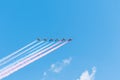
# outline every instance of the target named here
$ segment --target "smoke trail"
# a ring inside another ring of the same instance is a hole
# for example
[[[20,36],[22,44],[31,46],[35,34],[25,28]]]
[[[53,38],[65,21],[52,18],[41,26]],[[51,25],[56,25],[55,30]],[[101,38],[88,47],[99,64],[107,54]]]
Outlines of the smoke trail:
[[[33,52],[30,53],[32,54],[27,55],[27,56],[22,58],[11,64],[1,70],[0,69],[0,73],[6,69],[12,66],[13,65],[14,65],[23,60],[26,58],[29,58],[27,57],[31,56],[36,53],[46,48],[55,42],[52,42],[50,43],[45,46],[44,45],[46,44],[44,44],[41,46],[40,44],[41,48]],[[39,47],[39,46],[38,45],[38,47]],[[43,46],[43,47],[42,48],[42,46]]]
[[[0,65],[1,66],[7,63],[21,55],[27,52],[37,46],[44,42],[45,41],[42,41],[38,43],[27,49],[22,52],[18,53],[20,54],[15,54],[11,56],[8,58],[7,58],[3,61],[2,62]]]
[[[38,47],[33,49],[28,52],[30,53],[34,53],[32,52],[36,50],[34,49],[38,49],[36,48],[41,47],[45,45],[47,43],[44,43],[38,46]],[[21,60],[21,59],[11,64],[6,67],[4,67],[4,68],[0,70],[0,72],[9,67],[13,65],[19,61]],[[29,53],[29,55],[30,55],[30,54]]]
[[[7,59],[11,57],[19,52],[32,45],[38,42],[36,41],[38,40],[36,40],[32,42],[20,49],[7,56],[5,57],[0,60],[0,64]]]
[[[58,45],[59,46],[53,47],[55,46],[51,46],[50,48],[54,47],[55,48],[51,49],[43,54],[35,57],[35,59],[34,57],[32,61],[31,58],[29,62],[25,62],[21,63],[24,65],[19,64],[18,66],[15,66],[15,69],[14,67],[10,69],[12,70],[9,70],[9,71],[2,74],[1,73],[0,79],[2,79],[6,77],[7,76],[8,76],[14,72],[19,70],[19,69],[24,67],[29,64],[39,59],[40,58],[41,58],[46,55],[55,50],[66,44],[68,41],[67,41],[63,43]],[[39,53],[41,53],[40,51]]]
[[[21,63],[25,63],[26,61],[34,57],[34,56],[38,55],[38,53],[22,61],[22,62],[17,63],[15,66],[18,66],[21,65]],[[41,51],[41,53],[39,53],[40,55],[43,52],[55,46],[59,43],[53,44],[52,46],[49,47],[50,47]],[[3,72],[8,71],[6,70],[1,72],[2,74]],[[10,69],[8,68],[8,70]],[[11,69],[12,67],[10,68]],[[14,68],[14,66],[13,67]],[[60,42],[59,42],[60,43]]]
[[[14,65],[17,65],[23,62],[24,61],[25,63],[25,61],[30,59],[31,58],[32,58],[37,55],[38,55],[38,53],[36,54],[34,56],[34,54],[29,57],[26,59]],[[40,54],[45,51],[46,51],[51,48],[55,46],[61,42],[57,42],[59,43],[54,44],[51,46],[43,50],[42,50]],[[1,74],[3,72],[2,70]],[[12,67],[11,66],[11,68],[12,68]],[[8,67],[8,69],[9,69],[9,68]],[[7,69],[6,68],[6,70],[7,70]]]

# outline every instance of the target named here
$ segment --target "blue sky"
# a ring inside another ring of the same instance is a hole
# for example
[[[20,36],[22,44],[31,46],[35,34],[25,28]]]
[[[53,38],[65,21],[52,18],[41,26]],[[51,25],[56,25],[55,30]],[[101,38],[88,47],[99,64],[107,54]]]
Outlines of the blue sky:
[[[119,24],[120,18],[120,1],[118,0],[62,0],[58,0],[60,1],[54,0],[1,0],[0,3],[0,58],[1,58],[8,55],[14,51],[22,47],[28,43],[32,41],[38,37],[43,38],[73,38],[72,42],[66,45],[46,56],[26,67],[6,78],[3,80],[42,80],[43,76],[43,73],[48,70],[51,66],[53,64],[61,62],[63,60],[68,59],[71,57],[72,59],[69,64],[62,68],[62,69],[59,73],[55,73],[51,71],[47,72],[49,73],[49,78],[45,80],[75,80],[81,76],[84,71],[89,70],[87,71],[92,72],[91,68],[96,67],[96,69],[95,80],[119,80],[120,78],[119,73],[120,75],[120,62],[119,64],[120,58],[120,48],[119,50],[120,44],[120,22]]]

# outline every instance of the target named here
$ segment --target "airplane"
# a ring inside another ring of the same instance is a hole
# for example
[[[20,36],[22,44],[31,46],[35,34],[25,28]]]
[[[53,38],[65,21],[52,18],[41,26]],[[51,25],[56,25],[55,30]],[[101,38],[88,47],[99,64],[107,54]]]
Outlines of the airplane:
[[[60,40],[59,39],[55,39],[56,42]]]
[[[68,38],[68,41],[72,41],[71,37],[69,40]]]
[[[55,40],[52,39],[49,40],[50,42]]]
[[[37,38],[38,41],[40,41],[40,38]]]
[[[67,40],[63,38],[61,41],[65,41]]]
[[[47,39],[42,39],[45,41],[47,41]]]

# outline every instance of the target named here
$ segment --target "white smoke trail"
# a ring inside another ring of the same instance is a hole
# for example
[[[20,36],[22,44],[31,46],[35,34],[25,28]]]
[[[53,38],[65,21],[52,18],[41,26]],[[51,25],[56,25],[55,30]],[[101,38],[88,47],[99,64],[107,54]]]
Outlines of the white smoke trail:
[[[29,58],[27,57],[31,56],[36,53],[48,47],[55,42],[52,42],[46,45],[45,44],[41,46],[40,44],[41,48],[33,52],[30,53],[32,54],[27,55],[27,56],[22,58],[11,64],[4,68],[0,70],[0,73],[4,71],[4,70],[9,68],[14,65],[18,63],[26,58]],[[45,45],[45,46],[44,47],[44,45]],[[39,46],[38,45],[38,47],[39,47]],[[42,48],[42,46],[43,46],[43,47]]]
[[[29,59],[29,62],[24,62],[18,65],[18,66],[15,66],[15,67],[13,66],[13,68],[11,68],[12,69],[6,72],[4,72],[3,74],[1,74],[0,79],[6,78],[5,77],[9,76],[10,74],[12,74],[13,72],[18,71],[19,69],[25,67],[27,65],[39,59],[39,58],[42,58],[44,56],[48,54],[51,52],[59,48],[67,43],[68,41],[65,42],[61,44],[59,44],[58,46],[55,47],[53,45],[50,48],[52,48],[52,49],[49,50],[49,51],[45,52],[44,54],[40,55],[41,53],[43,53],[43,52],[39,52],[39,55],[34,58],[33,58],[33,60],[32,59]],[[54,47],[54,48],[53,48]],[[28,60],[27,60],[28,61]]]
[[[58,43],[54,44],[51,46],[41,51],[41,53],[44,52],[50,49],[50,48],[52,48],[53,46],[56,46]],[[19,62],[19,65],[20,63],[26,60],[26,61],[29,60],[30,58],[33,58],[34,56],[38,55],[38,53],[34,55],[35,54],[31,55],[31,56],[24,60],[23,61]],[[2,71],[0,73],[4,72],[4,71]],[[14,65],[17,65],[18,63]],[[7,69],[5,70],[6,71]],[[60,42],[59,42],[60,43]],[[10,67],[11,68],[11,67]],[[9,69],[9,68],[8,68]]]
[[[45,41],[42,41],[38,43],[27,49],[22,52],[18,53],[20,54],[15,54],[11,56],[8,58],[7,58],[3,61],[2,62],[0,65],[1,66],[7,63],[21,55],[27,52],[37,46],[44,42]]]
[[[7,59],[15,55],[19,52],[32,45],[36,43],[38,41],[36,40],[34,41],[20,49],[7,56],[1,59],[0,60],[0,64]]]

